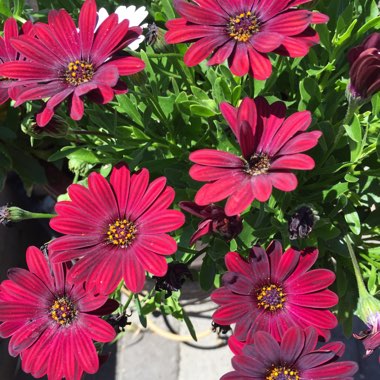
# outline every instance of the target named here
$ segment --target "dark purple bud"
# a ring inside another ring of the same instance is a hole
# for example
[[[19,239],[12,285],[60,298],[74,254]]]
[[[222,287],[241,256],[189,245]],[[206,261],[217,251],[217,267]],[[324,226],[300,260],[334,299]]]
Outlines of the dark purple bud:
[[[128,321],[128,318],[130,318],[132,314],[128,314],[127,315],[125,311],[121,314],[120,313],[109,315],[106,319],[106,320],[114,329],[116,333],[119,333],[125,331],[125,327],[132,324],[132,323]]]
[[[317,218],[313,211],[310,207],[306,206],[302,206],[289,218],[288,225],[289,237],[292,241],[298,238],[302,239],[307,237],[311,232]]]
[[[161,277],[153,276],[154,279],[156,279],[156,284],[155,289],[158,291],[165,290],[167,293],[166,297],[170,297],[173,291],[178,291],[182,286],[187,279],[193,279],[192,275],[187,265],[182,263],[169,263],[167,272],[165,276]]]
[[[218,335],[222,334],[226,334],[230,331],[232,330],[230,325],[223,325],[217,324],[217,323],[213,321],[212,324],[212,330],[213,332],[218,334]]]

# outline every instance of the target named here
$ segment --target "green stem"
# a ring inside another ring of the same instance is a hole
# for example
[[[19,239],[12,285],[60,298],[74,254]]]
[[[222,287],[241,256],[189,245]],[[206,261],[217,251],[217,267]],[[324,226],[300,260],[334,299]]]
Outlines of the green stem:
[[[367,296],[368,292],[363,279],[362,276],[359,265],[357,260],[351,243],[348,235],[344,236],[344,240],[348,249],[352,262],[354,270],[358,288],[359,294],[362,297]]]
[[[71,130],[70,132],[71,134],[82,135],[92,135],[102,137],[107,137],[112,138],[115,137],[110,134],[105,132],[94,131],[78,130]]]
[[[209,245],[208,245],[205,247],[200,251],[199,251],[195,254],[194,255],[191,259],[186,262],[187,265],[191,265],[191,263],[192,263],[199,257],[204,253],[206,252],[209,247]]]
[[[131,293],[128,298],[127,302],[123,305],[122,309],[122,313],[126,311],[132,300],[134,296],[134,293]]]

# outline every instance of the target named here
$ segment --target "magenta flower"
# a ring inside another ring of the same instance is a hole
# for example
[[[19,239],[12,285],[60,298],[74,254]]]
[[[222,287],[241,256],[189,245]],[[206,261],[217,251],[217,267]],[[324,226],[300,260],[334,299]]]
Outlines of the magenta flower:
[[[37,378],[47,375],[49,379],[61,379],[80,380],[83,372],[96,373],[99,367],[99,360],[93,340],[100,342],[110,342],[116,337],[113,327],[97,316],[114,311],[118,305],[115,300],[106,305],[107,297],[100,295],[95,297],[87,291],[83,283],[68,285],[66,281],[67,267],[61,264],[50,264],[41,251],[35,247],[29,247],[26,254],[26,258],[29,271],[21,268],[13,268],[8,271],[9,280],[4,280],[0,286],[0,322],[0,337],[5,338],[11,337],[9,344],[9,353],[13,356],[20,355],[23,370]]]
[[[212,293],[211,299],[220,306],[213,315],[213,319],[216,323],[224,325],[236,323],[234,334],[241,341],[247,340],[257,331],[265,331],[269,333],[278,341],[290,327],[297,326],[304,328],[308,326],[314,326],[319,334],[326,339],[330,338],[329,330],[337,325],[336,317],[327,309],[336,305],[338,301],[336,294],[326,288],[334,282],[335,277],[334,273],[325,269],[309,270],[317,259],[319,253],[316,249],[304,251],[298,251],[291,248],[283,253],[279,241],[273,241],[266,251],[259,246],[253,247],[247,262],[237,252],[230,252],[226,255],[225,260],[228,271],[223,277],[223,286]]]
[[[207,65],[222,64],[227,58],[232,74],[242,76],[248,73],[261,81],[271,76],[272,66],[267,53],[274,52],[281,55],[293,57],[302,57],[306,55],[311,47],[319,42],[319,35],[309,26],[313,24],[326,23],[329,18],[325,15],[317,12],[295,9],[298,5],[312,0],[241,0],[237,1],[225,0],[193,0],[189,2],[182,0],[174,0],[174,6],[181,18],[168,21],[166,25],[169,30],[165,36],[167,43],[171,44],[187,42],[194,42],[184,56],[185,65],[195,66],[211,55]]]
[[[4,34],[2,38],[0,35],[0,68],[5,62],[23,60],[24,58],[15,50],[11,44],[11,39],[18,37],[19,31],[17,23],[15,19],[10,18],[5,21],[4,26]],[[5,103],[9,98],[8,90],[13,82],[7,78],[0,78],[0,104]],[[26,34],[32,29],[32,24],[29,20],[28,22],[24,23],[22,27],[22,33]]]
[[[352,334],[357,339],[362,340],[365,350],[365,356],[371,355],[375,350],[380,348],[380,310],[375,313],[369,316],[366,323],[367,323],[368,329],[364,331],[362,331],[358,334]],[[380,354],[379,356],[379,364],[380,362]]]
[[[146,168],[132,175],[126,165],[113,169],[109,182],[101,175],[93,172],[88,178],[88,188],[75,184],[70,186],[68,191],[71,201],[57,202],[56,209],[58,216],[52,219],[50,224],[53,229],[66,235],[53,240],[49,245],[49,252],[52,262],[62,262],[74,259],[80,259],[71,270],[69,280],[75,282],[82,279],[87,281],[89,287],[102,294],[111,294],[123,278],[130,291],[138,292],[143,289],[146,270],[158,277],[164,276],[168,267],[165,256],[173,254],[177,248],[176,241],[166,233],[180,228],[184,222],[184,216],[181,212],[168,209],[175,196],[174,190],[166,184],[166,177],[159,177],[149,185],[149,173]]]
[[[236,216],[228,217],[225,213],[222,207],[217,206],[213,204],[206,206],[199,206],[193,202],[182,201],[179,204],[182,210],[186,211],[202,219],[202,220],[198,225],[198,229],[192,236],[190,240],[190,245],[192,245],[203,236],[214,233],[218,233],[224,238],[229,241],[241,233],[243,226],[240,216]]]
[[[122,75],[131,75],[144,69],[144,62],[138,58],[120,55],[122,49],[138,38],[142,31],[140,27],[129,27],[128,19],[119,23],[117,14],[111,14],[94,33],[97,19],[97,10],[95,0],[86,0],[81,9],[79,19],[78,30],[69,14],[64,10],[49,12],[48,24],[38,23],[33,27],[34,37],[30,35],[24,35],[12,41],[13,48],[28,59],[24,61],[11,61],[0,66],[0,75],[17,80],[15,91],[10,94],[16,101],[16,106],[28,101],[32,100],[49,98],[44,109],[37,117],[38,126],[45,126],[51,119],[57,106],[68,97],[71,119],[78,120],[82,118],[84,111],[84,105],[82,97],[86,95],[93,100],[103,104],[110,102],[116,93],[126,92],[125,83],[118,78]]]
[[[349,51],[348,57],[350,65],[350,82],[348,86],[348,90],[352,97],[355,98],[367,99],[380,90],[380,33],[373,33],[365,39],[361,45],[353,48]]]
[[[256,99],[245,98],[239,107],[235,108],[227,103],[222,103],[220,107],[225,118],[229,124],[239,143],[242,154],[242,158],[231,153],[210,149],[204,149],[196,151],[190,154],[190,160],[195,163],[190,170],[190,175],[194,180],[210,182],[202,187],[195,196],[195,201],[198,205],[202,206],[228,198],[225,208],[225,212],[227,216],[240,214],[256,199],[261,202],[267,201],[272,193],[272,187],[285,191],[293,191],[297,186],[297,178],[291,171],[292,169],[305,170],[312,170],[315,164],[313,158],[301,153],[314,147],[322,133],[319,131],[305,132],[311,123],[311,114],[307,111],[297,112],[285,119],[286,108],[284,103],[278,102],[269,105],[265,99],[260,97]]]
[[[355,362],[349,361],[336,362],[344,353],[345,347],[342,342],[332,342],[316,349],[318,336],[314,328],[309,327],[304,330],[297,327],[291,327],[284,335],[280,344],[269,334],[263,331],[258,331],[249,340],[241,352],[232,359],[233,371],[222,376],[221,380],[246,380],[250,379],[261,380],[337,380],[354,380],[353,376],[358,370],[358,366]]]

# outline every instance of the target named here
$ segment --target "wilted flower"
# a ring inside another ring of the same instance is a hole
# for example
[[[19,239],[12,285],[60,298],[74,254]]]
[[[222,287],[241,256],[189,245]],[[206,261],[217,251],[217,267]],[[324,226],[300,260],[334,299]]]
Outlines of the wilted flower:
[[[177,291],[182,288],[182,286],[187,279],[192,279],[192,275],[187,265],[182,263],[168,263],[168,269],[165,275],[161,277],[155,276],[152,278],[156,279],[156,283],[155,290],[159,291],[163,290],[167,292],[167,297],[170,297],[173,291]]]
[[[236,355],[232,360],[234,370],[222,376],[221,380],[317,380],[339,380],[353,380],[353,376],[358,370],[358,364],[352,361],[344,361],[336,362],[344,353],[345,347],[342,342],[330,342],[317,349],[318,335],[313,327],[309,327],[304,330],[297,327],[292,327],[287,330],[279,343],[271,335],[264,331],[259,331],[249,338],[243,348],[238,347]]]
[[[261,202],[267,201],[271,195],[273,187],[283,191],[293,191],[297,186],[297,177],[292,173],[292,169],[303,170],[310,170],[314,168],[315,162],[310,156],[301,153],[316,146],[322,133],[318,131],[306,132],[311,122],[311,114],[307,111],[297,112],[285,119],[286,107],[283,102],[276,102],[270,105],[263,97],[253,99],[246,97],[237,109],[228,103],[222,103],[220,107],[223,115],[229,124],[241,148],[242,157],[232,153],[211,149],[202,149],[191,153],[189,159],[196,164],[191,167],[189,174],[195,180],[209,183],[203,186],[197,193],[195,197],[195,202],[202,206],[228,198],[225,207],[225,213],[229,216],[240,214],[256,199]]]
[[[142,290],[145,282],[145,270],[157,276],[164,276],[167,270],[166,256],[176,252],[177,246],[175,239],[167,234],[181,227],[184,222],[184,216],[180,211],[168,209],[174,199],[175,194],[173,188],[166,186],[166,177],[160,177],[149,183],[149,172],[145,168],[133,175],[124,164],[113,168],[109,182],[99,173],[91,173],[88,179],[88,188],[77,184],[69,185],[68,192],[71,201],[58,202],[55,208],[58,215],[50,221],[50,225],[54,230],[66,235],[53,240],[49,245],[49,254],[53,263],[69,261],[75,258],[80,259],[71,270],[69,281],[87,280],[87,285],[102,294],[111,294],[123,278],[131,292],[138,292]]]
[[[123,93],[127,91],[125,83],[120,80],[120,76],[133,74],[144,69],[145,65],[141,59],[129,56],[119,55],[122,50],[138,38],[142,31],[140,27],[129,27],[129,22],[125,20],[119,23],[117,14],[111,14],[100,26],[94,34],[97,16],[95,0],[86,0],[81,8],[77,30],[73,20],[65,9],[49,11],[48,24],[38,23],[33,26],[33,32],[36,36],[24,35],[12,40],[12,47],[28,59],[24,61],[11,61],[0,65],[0,75],[9,78],[16,80],[9,91],[11,98],[16,100],[15,107],[27,101],[48,98],[43,111],[37,115],[36,119],[39,126],[44,126],[48,124],[55,112],[55,108],[67,98],[69,99],[70,117],[75,120],[80,120],[84,113],[84,103],[82,98],[85,94],[92,100],[103,104],[108,103],[113,99],[115,94]]]
[[[317,217],[311,208],[307,206],[303,206],[296,210],[296,212],[289,218],[288,224],[289,238],[292,240],[299,238],[303,239],[309,235],[313,228]]]
[[[26,254],[27,263],[29,270],[18,268],[13,268],[8,271],[8,280],[3,281],[0,286],[0,322],[0,338],[10,338],[8,352],[13,356],[20,355],[22,368],[26,373],[30,373],[37,378],[47,375],[49,379],[80,379],[83,372],[96,373],[99,367],[99,359],[93,341],[106,343],[112,341],[115,337],[114,328],[98,317],[113,311],[119,306],[115,300],[107,300],[107,296],[95,296],[87,290],[83,282],[78,282],[73,285],[66,283],[66,277],[69,272],[67,266],[61,264],[55,265],[50,263],[39,249],[35,247],[29,247]]]
[[[337,318],[327,309],[336,305],[338,301],[337,295],[326,288],[333,283],[335,276],[332,271],[324,269],[309,270],[318,258],[318,250],[303,252],[290,248],[283,253],[281,245],[278,241],[273,241],[268,247],[266,251],[260,246],[254,246],[247,262],[237,252],[229,252],[225,257],[225,261],[228,271],[223,275],[221,288],[215,290],[211,295],[211,299],[220,306],[211,317],[217,324],[226,325],[236,323],[234,334],[238,340],[245,341],[260,329],[269,333],[279,342],[286,330],[293,326],[305,327],[312,326],[316,328],[317,332],[327,340],[330,335],[329,330],[337,326]]]
[[[368,329],[357,334],[353,334],[354,337],[363,341],[363,344],[366,351],[366,356],[370,355],[378,348],[380,348],[380,301],[368,293],[368,292],[364,295],[362,291],[359,298],[356,314],[368,325]],[[379,356],[379,363],[380,361],[380,354]]]
[[[10,222],[11,224],[10,218],[9,207],[6,205],[0,207],[0,224],[4,225],[5,226],[9,225]]]
[[[181,18],[167,21],[166,25],[169,30],[165,37],[168,44],[194,42],[184,56],[185,65],[195,66],[211,55],[207,65],[222,64],[227,58],[232,74],[240,76],[249,74],[260,80],[267,79],[271,74],[272,66],[267,54],[273,52],[281,55],[293,57],[302,57],[306,55],[311,47],[319,42],[319,36],[310,25],[328,22],[328,17],[321,13],[295,8],[299,4],[310,2],[312,0],[288,0],[284,1],[250,0],[206,0],[188,2],[184,0],[174,0],[174,6]]]
[[[223,334],[227,334],[230,330],[231,332],[231,326],[229,325],[221,325],[213,321],[212,322],[212,330],[213,332],[219,334],[217,335]]]
[[[17,23],[15,19],[10,18],[5,21],[4,26],[4,33],[2,38],[0,35],[0,67],[6,62],[23,60],[26,58],[18,53],[11,44],[11,39],[19,37],[19,31]],[[2,104],[9,99],[8,90],[13,82],[9,77],[2,77],[0,74],[0,104]],[[22,34],[26,34],[32,29],[32,24],[29,20],[28,22],[24,23],[22,27]]]
[[[179,204],[182,210],[186,211],[202,219],[202,220],[198,225],[198,229],[192,236],[190,240],[190,245],[192,245],[203,236],[208,234],[215,233],[219,234],[228,241],[229,241],[239,235],[243,228],[242,221],[239,215],[230,217],[226,215],[223,208],[213,204],[206,206],[200,206],[193,202],[182,201]]]
[[[116,333],[124,332],[125,331],[125,327],[131,325],[132,323],[128,321],[128,318],[133,314],[127,314],[125,311],[122,313],[113,314],[107,317],[106,320],[111,326],[113,326]]]
[[[143,20],[147,17],[148,13],[145,7],[143,6],[136,9],[136,6],[132,5],[127,7],[125,6],[121,6],[117,7],[114,13],[118,15],[118,21],[119,23],[125,20],[129,20],[129,27],[139,26],[142,28],[146,28],[148,24],[147,23],[140,25]],[[98,12],[98,21],[95,30],[96,31],[99,27],[109,16],[108,11],[104,8],[100,8]],[[140,35],[135,41],[128,45],[128,48],[132,50],[136,50],[139,46],[141,42],[145,39],[144,35]]]
[[[380,33],[376,32],[367,37],[362,44],[351,49],[348,55],[350,66],[350,81],[348,87],[349,95],[355,100],[363,100],[367,99],[380,90]]]

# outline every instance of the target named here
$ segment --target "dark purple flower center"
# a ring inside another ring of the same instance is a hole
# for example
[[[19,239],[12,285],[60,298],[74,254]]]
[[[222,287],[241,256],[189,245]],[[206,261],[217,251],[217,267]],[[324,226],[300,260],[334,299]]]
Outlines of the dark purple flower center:
[[[63,326],[69,325],[76,317],[78,313],[74,304],[71,300],[66,297],[62,297],[55,300],[49,311],[51,318],[59,324]]]
[[[250,157],[247,163],[247,165],[246,172],[251,175],[253,176],[267,173],[270,167],[270,159],[268,155],[264,153],[258,153],[260,154],[255,154]]]
[[[301,378],[300,377],[297,370],[282,366],[280,367],[275,367],[270,370],[271,372],[266,376],[266,380],[298,380]]]
[[[257,292],[257,300],[259,308],[263,308],[270,311],[276,311],[282,309],[285,301],[286,301],[285,293],[283,291],[282,287],[272,284],[261,287]]]
[[[259,23],[258,19],[254,13],[249,11],[235,16],[236,17],[231,17],[229,22],[227,25],[227,31],[229,36],[240,42],[247,42],[253,34],[259,32]]]
[[[123,220],[117,219],[113,224],[109,224],[109,227],[107,232],[106,239],[107,243],[112,244],[121,248],[127,248],[132,242],[136,236],[137,229],[134,223],[124,219]]]
[[[64,75],[66,82],[73,86],[77,86],[83,83],[89,82],[94,76],[94,71],[93,64],[86,61],[77,60],[69,63],[65,72]]]

